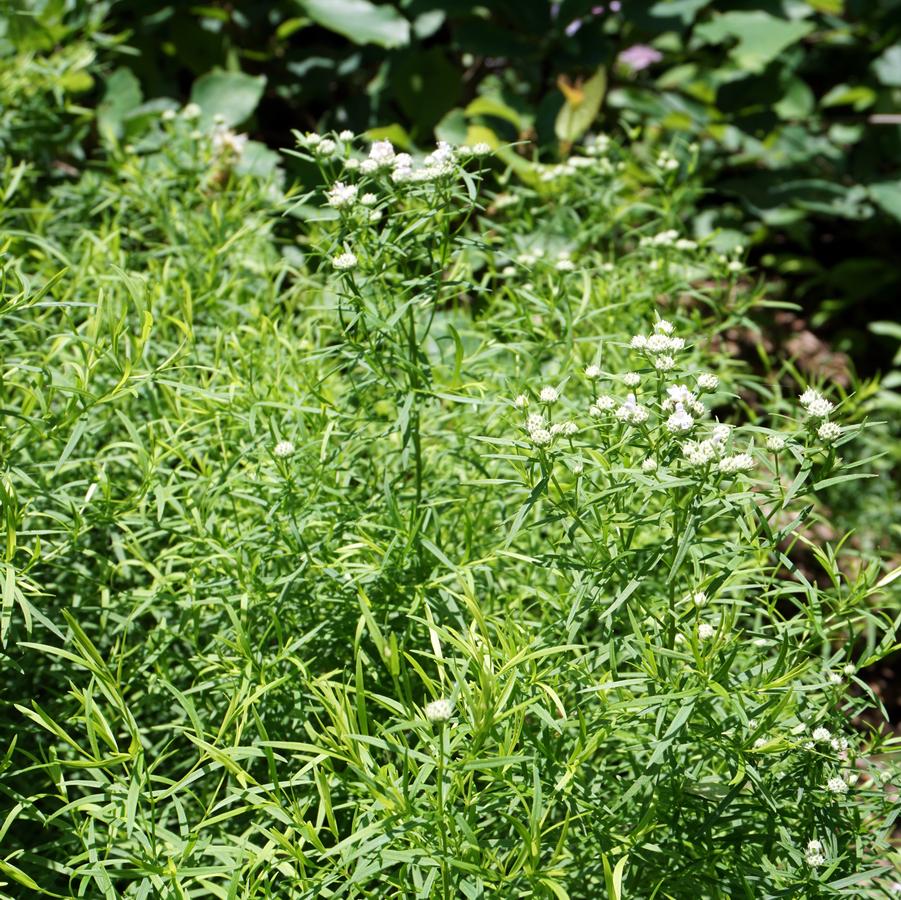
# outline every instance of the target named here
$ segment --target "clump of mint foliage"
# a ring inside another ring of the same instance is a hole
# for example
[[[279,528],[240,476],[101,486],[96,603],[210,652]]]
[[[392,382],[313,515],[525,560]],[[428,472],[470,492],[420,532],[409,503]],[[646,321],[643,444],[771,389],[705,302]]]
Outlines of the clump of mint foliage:
[[[748,326],[765,293],[743,266],[743,252],[689,239],[679,215],[697,194],[691,148],[637,149],[603,140],[492,195],[482,181],[494,158],[482,145],[412,154],[350,134],[298,134],[298,152],[321,173],[319,182],[288,188],[231,127],[188,108],[162,118],[142,140],[39,197],[13,164],[4,170],[0,424],[4,676],[11,687],[2,715],[4,890],[106,897],[650,897],[887,896],[898,862],[888,842],[896,810],[894,744],[860,718],[880,705],[858,673],[893,650],[898,615],[887,598],[893,579],[877,557],[816,539],[820,491],[864,481],[868,462],[842,459],[863,428],[854,398],[829,386],[763,382],[721,348],[728,330]]]

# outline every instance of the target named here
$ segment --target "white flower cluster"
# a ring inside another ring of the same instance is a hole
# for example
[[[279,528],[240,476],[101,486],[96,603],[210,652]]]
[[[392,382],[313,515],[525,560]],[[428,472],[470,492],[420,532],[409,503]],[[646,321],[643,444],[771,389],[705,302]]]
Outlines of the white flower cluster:
[[[844,794],[848,792],[848,785],[842,776],[836,776],[829,779],[826,784],[826,790],[831,793],[839,795]]]
[[[598,156],[602,155],[608,151],[610,146],[610,139],[608,135],[603,134],[597,135],[590,135],[585,138],[584,144],[585,152],[590,155],[594,156]]]
[[[616,409],[615,415],[617,419],[628,424],[637,425],[646,421],[649,417],[649,410],[637,402],[635,394],[630,392],[627,396],[626,400]],[[601,397],[595,405],[599,410],[601,407]]]
[[[326,197],[329,206],[338,209],[343,209],[355,204],[358,194],[358,187],[355,185],[347,184],[341,181],[336,181],[327,192]]]
[[[293,455],[295,449],[293,444],[289,441],[285,440],[281,440],[274,447],[273,452],[276,457],[284,459]]]
[[[555,403],[559,398],[559,393],[556,388],[549,386],[544,386],[539,393],[539,398],[542,403],[549,404]]]
[[[435,150],[424,157],[421,165],[416,165],[413,157],[408,153],[397,153],[389,140],[379,140],[372,143],[368,158],[360,162],[348,160],[348,168],[353,169],[358,168],[364,175],[390,170],[391,180],[397,184],[435,181],[453,174],[457,171],[457,160],[459,156],[483,156],[490,152],[490,147],[483,145],[456,150],[447,142],[439,141]]]
[[[672,153],[667,150],[663,150],[658,156],[656,162],[657,167],[665,171],[673,171],[678,170],[680,164],[678,160],[674,157]]]
[[[641,237],[640,246],[645,247],[674,247],[678,246],[679,240],[679,232],[674,229],[668,229],[653,235]],[[688,247],[683,246],[678,249],[692,249],[697,245],[691,240]]]
[[[706,407],[698,401],[697,396],[684,384],[668,387],[667,394],[662,403],[663,410],[673,411],[666,423],[668,430],[674,433],[684,433],[690,431],[694,424],[694,419],[691,413],[695,416],[703,416],[706,412]]]
[[[599,417],[613,409],[616,405],[616,401],[608,395],[600,395],[589,408],[589,413],[593,416]]]
[[[650,336],[638,335],[633,336],[630,342],[630,347],[634,350],[642,351],[647,354],[655,368],[661,371],[671,370],[675,365],[675,360],[672,354],[682,350],[686,344],[683,338],[671,336],[674,326],[668,321],[660,319],[654,324],[654,331]]]
[[[822,866],[826,862],[822,843],[818,840],[812,840],[808,842],[805,851],[805,862],[812,868],[816,868]]]
[[[834,408],[834,404],[829,401],[814,389],[808,388],[800,397],[799,401],[809,417],[817,419],[826,419]]]
[[[338,142],[332,138],[327,136],[323,136],[315,132],[311,132],[304,135],[297,135],[298,143],[311,151],[314,155],[323,159],[327,159],[335,155],[339,149]],[[354,136],[352,132],[348,131],[342,131],[338,136],[341,141],[346,142],[353,140]]]
[[[528,416],[525,427],[530,439],[536,446],[543,447],[550,445],[557,436],[571,436],[578,432],[578,427],[576,423],[570,420],[551,423],[540,413],[533,413]]]
[[[723,423],[717,423],[712,430],[710,438],[699,441],[691,441],[683,444],[682,448],[684,457],[690,466],[704,466],[717,459],[721,460],[725,458],[726,445],[731,433],[731,426]]]
[[[393,146],[389,140],[379,140],[372,143],[368,158],[360,164],[360,170],[366,174],[370,174],[382,169],[386,169],[392,167],[395,163],[396,156]]]
[[[491,154],[491,146],[485,142],[479,142],[471,147],[464,145],[459,147],[457,151],[458,155],[462,157],[469,156],[473,156],[479,158],[484,157]]]
[[[429,703],[425,706],[424,710],[426,718],[431,722],[443,723],[449,720],[453,713],[453,705],[451,701],[445,698],[440,698]]]
[[[834,404],[812,388],[808,388],[800,397],[800,403],[808,417],[813,420],[823,420],[817,429],[817,435],[825,444],[832,444],[841,437],[842,431],[841,427],[834,422],[828,421],[828,417],[835,408]]]
[[[748,453],[744,452],[721,458],[718,463],[718,468],[720,472],[727,474],[732,474],[745,471],[751,471],[754,467],[754,458]]]
[[[332,258],[333,267],[337,270],[342,271],[351,270],[357,266],[358,260],[355,254],[349,251],[346,251]]]
[[[570,177],[577,174],[578,170],[586,167],[605,168],[596,160],[582,156],[572,156],[564,162],[552,165],[544,165],[536,164],[534,168],[538,173],[538,177],[542,182],[547,183],[563,178]],[[608,171],[612,169],[608,166]]]
[[[213,130],[211,142],[215,155],[227,159],[234,160],[242,158],[248,139],[247,134],[238,134],[229,128],[221,124],[216,124]]]

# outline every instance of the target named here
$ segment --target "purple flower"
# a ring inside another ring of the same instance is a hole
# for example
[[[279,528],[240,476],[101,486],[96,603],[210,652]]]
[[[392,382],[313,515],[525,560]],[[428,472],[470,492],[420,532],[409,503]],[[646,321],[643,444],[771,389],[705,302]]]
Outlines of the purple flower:
[[[580,29],[582,25],[582,19],[575,19],[566,26],[565,30],[565,34],[569,37],[574,36]]]
[[[618,62],[626,66],[636,73],[658,62],[663,58],[661,53],[654,48],[643,44],[637,44],[628,48],[620,53],[617,58]]]
[[[610,4],[610,8],[611,12],[616,12],[620,11],[621,7],[621,3],[617,0],[613,0]]]

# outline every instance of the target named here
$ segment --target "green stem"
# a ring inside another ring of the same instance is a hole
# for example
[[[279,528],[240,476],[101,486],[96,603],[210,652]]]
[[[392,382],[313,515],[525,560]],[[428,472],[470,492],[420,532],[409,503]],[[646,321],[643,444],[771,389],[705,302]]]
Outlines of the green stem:
[[[447,862],[448,858],[447,837],[447,830],[445,821],[444,770],[444,758],[445,726],[443,722],[439,726],[439,748],[437,768],[438,805],[441,848],[442,893],[444,900],[449,900],[451,895],[448,874]]]

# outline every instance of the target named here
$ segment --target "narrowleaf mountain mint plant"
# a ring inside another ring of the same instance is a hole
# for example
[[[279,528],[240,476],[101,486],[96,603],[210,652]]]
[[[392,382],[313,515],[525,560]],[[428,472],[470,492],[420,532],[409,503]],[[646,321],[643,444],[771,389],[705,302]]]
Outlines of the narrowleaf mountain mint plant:
[[[864,675],[896,647],[895,577],[861,528],[849,539],[830,528],[835,491],[873,491],[858,395],[838,384],[801,385],[789,360],[755,368],[731,351],[735,331],[749,332],[766,295],[723,236],[686,233],[684,214],[699,194],[690,156],[680,146],[632,148],[602,134],[550,164],[508,148],[438,145],[415,152],[343,130],[295,135],[306,183],[291,186],[271,156],[203,109],[148,116],[145,130],[77,175],[45,184],[7,162],[0,197],[4,255],[0,267],[0,632],[8,691],[0,740],[4,890],[103,898],[537,897],[582,898],[886,897],[900,874],[890,839],[897,811],[897,748]]]

